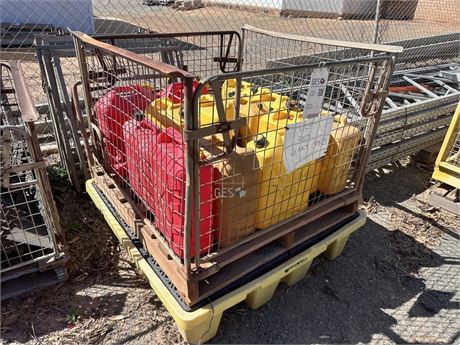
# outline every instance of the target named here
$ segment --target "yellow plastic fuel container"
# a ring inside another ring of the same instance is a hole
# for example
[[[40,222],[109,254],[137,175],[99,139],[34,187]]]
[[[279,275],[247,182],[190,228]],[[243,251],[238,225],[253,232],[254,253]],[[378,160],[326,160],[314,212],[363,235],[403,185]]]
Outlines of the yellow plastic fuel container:
[[[256,218],[256,228],[263,229],[278,223],[306,209],[308,205],[310,193],[316,190],[318,180],[316,177],[321,169],[321,163],[318,161],[312,161],[298,168],[291,172],[287,173],[285,168],[283,156],[284,146],[284,128],[277,131],[271,131],[264,134],[260,134],[252,141],[248,143],[247,147],[255,151],[260,175],[260,183],[258,193],[258,198]]]
[[[166,128],[175,126],[174,127],[179,130],[183,130],[184,123],[183,106],[181,103],[174,103],[168,98],[160,98],[155,100],[146,108],[145,112],[148,118],[153,121],[156,125],[161,126]],[[200,96],[199,112],[200,116],[200,127],[205,127],[214,124],[219,123],[219,119],[213,96],[209,94]],[[234,110],[233,103],[228,102],[226,110],[226,119],[229,121],[233,119]],[[218,141],[222,141],[222,136],[219,134],[212,137]]]
[[[255,152],[246,148],[236,147],[234,152],[214,164],[214,166],[220,173],[220,177],[216,182],[216,190],[218,191],[219,213],[217,238],[221,248],[227,247],[239,240],[255,232],[259,182],[260,177],[258,163]]]
[[[245,81],[241,81],[240,102],[241,105],[244,105],[248,103],[260,103],[267,102],[275,104],[280,102],[280,98],[283,97],[287,98],[286,96],[282,96],[274,92],[270,89],[266,88],[262,88],[258,86],[251,83]],[[236,96],[236,79],[229,79],[224,82],[222,88],[222,98],[225,104],[226,101],[234,100]]]
[[[272,110],[290,111],[289,110],[299,111],[299,110],[289,96],[282,95],[278,93],[274,92],[268,88],[258,87],[254,95],[259,95],[262,100],[261,103],[264,103],[266,107]]]
[[[322,193],[328,195],[334,195],[344,190],[345,188],[351,166],[352,160],[361,138],[361,133],[359,129],[348,124],[345,116],[336,116],[333,125],[326,153],[322,161],[322,166],[319,177],[318,189]]]
[[[227,79],[229,80],[225,80],[221,88],[222,96],[223,101],[228,100],[232,100],[235,98],[236,94],[236,79]],[[253,84],[250,83],[245,81],[241,81],[241,97],[248,96],[252,93],[251,89],[253,88]]]
[[[239,135],[247,142],[252,140],[255,135],[278,129],[283,128],[290,124],[302,121],[302,114],[300,111],[270,107],[268,103],[264,102],[265,103],[249,103],[241,107],[240,116],[247,118],[247,126],[240,130]]]
[[[270,89],[265,87],[259,87],[253,84],[242,81],[242,86],[240,104],[240,117],[248,119],[247,127],[241,129],[238,134],[239,138],[239,143],[244,146],[258,133],[263,132],[269,129],[281,128],[289,124],[301,119],[301,112],[292,101],[290,97],[274,92]],[[226,93],[227,97],[232,96],[234,97],[236,84],[235,79],[224,82],[223,91],[230,90],[231,92]]]

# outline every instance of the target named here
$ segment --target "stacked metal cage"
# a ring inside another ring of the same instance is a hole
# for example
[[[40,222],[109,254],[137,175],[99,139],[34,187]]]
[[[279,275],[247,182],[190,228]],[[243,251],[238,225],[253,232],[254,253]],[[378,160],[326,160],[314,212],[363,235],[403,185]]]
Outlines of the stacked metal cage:
[[[458,202],[458,195],[460,188],[460,103],[459,103],[451,122],[435,164],[435,169],[432,178],[446,184],[456,189],[457,197],[457,204]]]
[[[245,26],[241,32],[217,32],[162,34],[146,34],[90,37],[77,32],[73,32],[82,78],[85,102],[90,125],[92,154],[89,160],[96,185],[153,258],[187,305],[193,305],[237,283],[270,261],[288,255],[290,250],[352,218],[360,201],[365,169],[396,57],[401,48],[334,41],[276,33]],[[282,60],[307,55],[307,60],[297,64],[282,65]],[[312,89],[321,100],[320,109],[311,110]]]
[[[53,199],[34,124],[38,117],[22,74],[21,66],[18,61],[7,63],[1,63],[1,99],[0,178],[1,188],[0,192],[1,202],[1,260],[2,298],[7,298],[27,288],[30,282],[22,286],[15,285],[11,291],[4,285],[22,275],[38,271],[48,271],[52,269],[57,269],[58,280],[65,278],[65,271],[62,266],[64,259],[62,248],[59,244],[62,237],[57,211]]]

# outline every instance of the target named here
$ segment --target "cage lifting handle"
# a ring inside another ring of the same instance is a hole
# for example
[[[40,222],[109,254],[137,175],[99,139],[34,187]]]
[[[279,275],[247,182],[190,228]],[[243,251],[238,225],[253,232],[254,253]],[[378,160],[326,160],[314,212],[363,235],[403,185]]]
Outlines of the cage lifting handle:
[[[236,135],[232,137],[230,135],[230,131],[236,131],[245,126],[247,122],[245,118],[237,118],[234,120],[229,121],[227,120],[221,93],[222,81],[218,79],[215,79],[208,82],[200,83],[196,89],[193,96],[193,109],[192,116],[195,117],[199,116],[199,104],[200,96],[206,84],[210,84],[213,91],[213,95],[218,117],[218,123],[208,126],[192,130],[184,129],[184,139],[187,141],[191,141],[217,134],[222,134],[225,148],[225,152],[218,156],[206,159],[207,163],[217,160],[232,153],[237,143]]]
[[[376,77],[377,63],[372,61],[368,81],[360,107],[361,116],[366,118],[375,116],[379,111],[380,106],[381,102],[387,98],[389,92],[387,86],[382,79],[382,75],[379,76],[379,80],[376,84],[375,90],[370,89],[372,88],[374,78]],[[383,65],[381,69],[388,70],[389,66],[388,62],[384,60]]]

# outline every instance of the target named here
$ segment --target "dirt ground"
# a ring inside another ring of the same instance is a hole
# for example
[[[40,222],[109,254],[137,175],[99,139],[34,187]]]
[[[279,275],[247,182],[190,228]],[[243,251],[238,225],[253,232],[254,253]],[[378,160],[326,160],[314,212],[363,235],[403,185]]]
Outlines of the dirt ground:
[[[373,16],[371,15],[364,20],[344,19],[345,18],[332,19],[292,16],[280,16],[277,10],[244,7],[216,6],[208,6],[190,11],[178,11],[167,6],[144,6],[141,1],[111,0],[93,0],[94,15],[98,17],[115,17],[140,26],[161,32],[171,32],[209,30],[239,30],[245,23],[261,28],[277,31],[311,35],[318,37],[370,42],[373,36],[374,28]],[[441,34],[455,31],[453,24],[458,24],[460,20],[454,13],[458,12],[460,5],[457,1],[435,0],[420,0],[413,20],[381,20],[379,31],[381,42],[392,41]],[[114,30],[118,29],[117,24],[113,24],[110,29]],[[254,0],[254,4],[261,3],[261,1]]]
[[[270,302],[256,311],[251,311],[243,304],[239,304],[224,313],[218,335],[211,343],[408,343],[429,343],[446,344],[458,341],[460,325],[460,287],[459,219],[447,212],[431,207],[419,201],[426,197],[431,171],[406,161],[369,174],[366,183],[364,208],[370,213],[366,225],[352,236],[343,254],[334,261],[316,258],[308,276],[293,287],[280,286]],[[2,339],[4,343],[51,344],[121,344],[168,344],[183,343],[172,319],[141,275],[130,263],[99,213],[87,198],[79,197],[65,187],[59,187],[56,193],[62,221],[66,232],[71,260],[69,280],[63,284],[8,301],[2,305]]]

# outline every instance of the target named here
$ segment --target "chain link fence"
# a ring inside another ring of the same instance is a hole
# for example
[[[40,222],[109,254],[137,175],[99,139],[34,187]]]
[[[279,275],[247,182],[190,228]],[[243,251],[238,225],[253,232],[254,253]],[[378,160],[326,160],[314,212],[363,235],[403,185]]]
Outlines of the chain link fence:
[[[42,122],[38,124],[43,142],[54,141],[53,128],[50,121],[48,100],[42,82],[44,78],[36,59],[35,48],[36,41],[47,42],[58,40],[70,51],[57,53],[66,85],[69,89],[79,78],[77,65],[68,29],[83,31],[89,34],[104,34],[148,32],[171,32],[225,30],[239,30],[246,23],[263,29],[325,38],[373,43],[396,43],[404,46],[407,50],[401,57],[397,69],[432,64],[444,63],[449,59],[459,61],[460,41],[460,0],[235,0],[190,1],[144,0],[4,0],[0,4],[1,38],[2,60],[23,59],[23,69],[36,104],[42,116]]]

